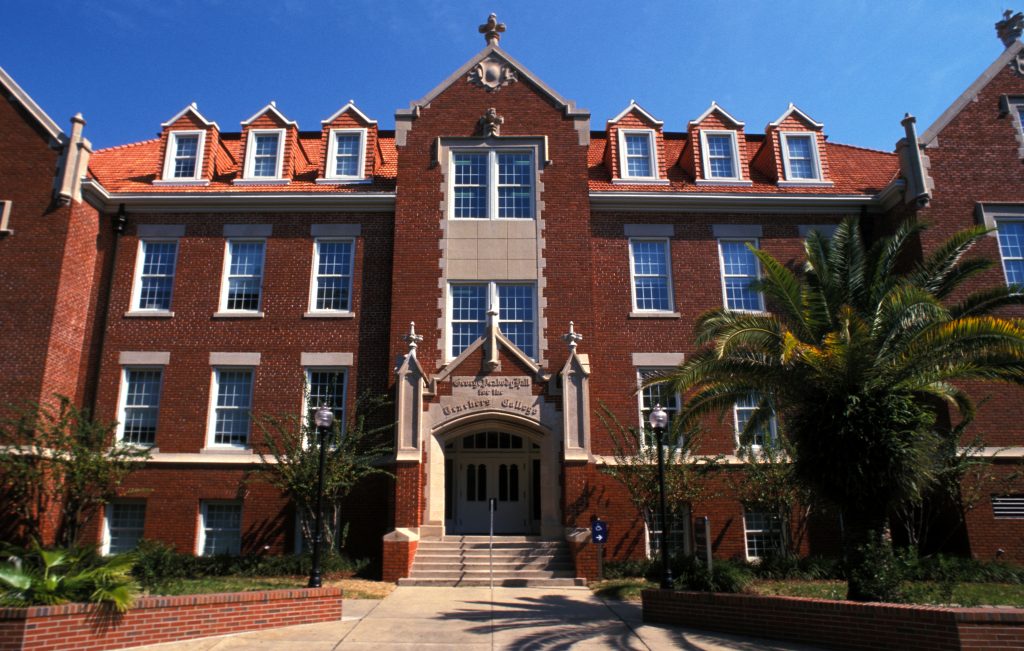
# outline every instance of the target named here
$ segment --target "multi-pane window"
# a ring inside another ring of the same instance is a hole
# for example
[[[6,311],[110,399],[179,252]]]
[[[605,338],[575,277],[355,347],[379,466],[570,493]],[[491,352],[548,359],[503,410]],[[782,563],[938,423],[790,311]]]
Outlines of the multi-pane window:
[[[178,243],[176,240],[142,240],[140,244],[141,263],[137,280],[137,297],[135,303],[135,309],[170,311]]]
[[[313,311],[337,311],[346,312],[351,310],[351,282],[354,244],[352,240],[317,240],[315,244],[314,263],[314,278],[312,306]]]
[[[775,441],[777,430],[777,423],[775,415],[771,414],[768,420],[756,426],[747,439],[742,438],[753,415],[760,405],[761,397],[756,394],[751,394],[736,401],[734,407],[735,423],[737,440],[755,447],[762,447],[766,445],[772,445]]]
[[[719,240],[720,253],[725,307],[730,310],[741,311],[764,311],[762,294],[751,288],[750,284],[759,278],[759,265],[756,257],[747,245],[757,247],[757,240]]]
[[[173,158],[172,162],[173,166],[171,175],[173,179],[194,179],[197,175],[200,140],[200,134],[173,134]]]
[[[226,288],[223,305],[223,310],[230,311],[257,312],[260,307],[261,290],[264,262],[265,240],[229,240],[227,244],[227,269]]]
[[[250,430],[253,381],[253,370],[240,368],[219,368],[214,370],[214,392],[215,396],[212,427],[213,431],[213,444],[219,446],[245,447],[248,443]]]
[[[536,319],[535,308],[535,286],[531,284],[493,283],[454,283],[450,285],[451,308],[449,321],[451,330],[451,357],[456,357],[484,333],[487,321],[487,312],[492,309],[497,310],[498,326],[501,332],[530,358],[535,356]]]
[[[257,178],[277,178],[279,166],[281,133],[277,132],[261,133],[257,132],[252,135],[250,142],[252,150],[250,154],[250,177]]]
[[[623,177],[644,178],[650,178],[655,176],[654,172],[655,168],[653,157],[652,133],[646,132],[626,132],[622,141],[624,146],[623,156],[624,160]]]
[[[1024,221],[1007,221],[1001,220],[996,223],[999,245],[1006,281],[1010,285],[1024,285]]]
[[[492,151],[456,152],[452,153],[453,177],[453,218],[523,218],[528,219],[533,217],[533,190],[534,186],[533,153],[524,151]]]
[[[126,443],[148,446],[155,445],[161,387],[162,371],[158,368],[125,368],[124,373],[123,396],[123,404],[121,420],[121,440]]]
[[[112,502],[106,506],[106,543],[104,553],[109,554],[115,554],[127,552],[134,550],[143,536],[145,519],[145,502]]]
[[[1018,120],[1018,126],[1023,136],[1024,134],[1024,104],[1017,104],[1016,109]]]
[[[329,368],[308,368],[306,372],[307,393],[306,413],[311,422],[314,414],[319,407],[324,405],[329,406],[334,414],[336,422],[345,424],[345,396],[347,375],[345,369]]]
[[[709,133],[705,135],[707,162],[707,178],[732,179],[737,177],[734,153],[734,135],[726,133]]]
[[[236,503],[202,502],[202,530],[201,555],[205,556],[224,555],[236,555],[240,554],[241,532],[241,505]]]
[[[643,239],[630,239],[630,249],[634,308],[638,311],[672,311],[671,288],[671,276],[669,266],[669,242],[664,239],[651,240]]]
[[[335,131],[333,147],[334,157],[333,161],[334,165],[333,176],[340,178],[359,178],[362,159],[362,135],[358,132]]]
[[[640,411],[641,425],[645,434],[645,445],[657,445],[656,440],[648,422],[651,411],[656,405],[660,405],[667,413],[669,420],[668,431],[672,431],[672,425],[680,408],[680,398],[679,394],[671,390],[671,386],[666,382],[654,384],[645,387],[641,386],[647,381],[670,369],[649,368],[640,368],[638,372],[638,381],[642,388],[639,394],[640,398]]]
[[[746,553],[748,559],[758,559],[774,553],[778,553],[782,548],[782,523],[778,515],[766,512],[744,511],[744,522],[746,541]]]
[[[788,180],[814,180],[818,178],[817,165],[815,157],[815,146],[811,134],[803,134],[799,135],[787,134],[783,137],[786,156],[786,175]]]
[[[689,509],[684,506],[681,510],[670,512],[668,516],[670,527],[668,539],[669,549],[669,554],[674,557],[686,554],[689,540]],[[659,558],[661,553],[661,542],[663,535],[660,513],[655,511],[650,514],[651,520],[648,531],[649,558]]]

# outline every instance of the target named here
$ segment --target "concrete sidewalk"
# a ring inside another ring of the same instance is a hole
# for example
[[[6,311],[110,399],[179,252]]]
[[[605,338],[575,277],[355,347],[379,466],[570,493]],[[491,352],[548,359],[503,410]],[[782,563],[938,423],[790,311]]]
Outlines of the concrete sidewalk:
[[[139,651],[220,651],[244,649],[318,651],[349,651],[391,649],[451,649],[465,650],[518,649],[540,651],[575,649],[685,649],[693,651],[732,650],[813,651],[812,647],[642,623],[640,604],[600,600],[585,588],[495,588],[492,601],[489,588],[400,587],[383,600],[345,600],[343,621],[298,626],[135,648]]]

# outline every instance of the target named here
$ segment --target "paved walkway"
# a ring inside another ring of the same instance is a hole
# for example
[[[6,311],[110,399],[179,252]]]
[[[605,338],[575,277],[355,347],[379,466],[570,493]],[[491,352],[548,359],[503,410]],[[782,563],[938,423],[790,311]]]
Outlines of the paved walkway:
[[[739,650],[814,651],[812,647],[642,623],[640,604],[601,600],[585,588],[541,589],[515,588],[495,588],[493,602],[489,588],[445,588],[401,586],[383,600],[345,600],[343,620],[142,647],[134,651],[203,651],[252,650],[347,651],[394,649],[455,649],[459,651],[505,649],[540,651],[602,649],[683,649],[691,651]]]

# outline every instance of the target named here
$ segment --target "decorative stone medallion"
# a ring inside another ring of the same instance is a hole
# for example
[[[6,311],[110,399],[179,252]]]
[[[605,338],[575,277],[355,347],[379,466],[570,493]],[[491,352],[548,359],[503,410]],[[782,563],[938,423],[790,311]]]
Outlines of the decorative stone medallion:
[[[468,82],[483,88],[490,92],[495,92],[512,83],[518,81],[516,70],[501,58],[492,56],[482,60],[473,67],[469,73]]]

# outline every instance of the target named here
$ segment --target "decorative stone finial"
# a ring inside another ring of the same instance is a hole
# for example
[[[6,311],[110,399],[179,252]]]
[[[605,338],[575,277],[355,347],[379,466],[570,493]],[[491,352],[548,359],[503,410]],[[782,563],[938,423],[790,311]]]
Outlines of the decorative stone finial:
[[[568,344],[570,351],[574,352],[579,342],[583,340],[583,335],[575,331],[574,326],[574,322],[570,320],[569,328],[569,332],[562,337]]]
[[[487,109],[484,115],[479,119],[478,124],[481,134],[485,137],[495,137],[500,135],[500,129],[505,120],[497,114],[496,109],[492,107]]]
[[[1003,13],[1003,19],[996,23],[995,26],[998,36],[1006,48],[1014,44],[1021,36],[1024,31],[1024,13],[1018,12],[1014,13],[1013,11],[1008,9]]]
[[[478,32],[485,35],[485,39],[488,45],[497,45],[500,40],[500,34],[506,31],[506,25],[503,23],[497,23],[496,13],[491,13],[486,23],[478,27]]]
[[[409,333],[403,336],[403,340],[407,342],[409,347],[409,354],[414,356],[419,342],[423,341],[423,336],[415,333],[415,323],[411,321],[410,326]]]

